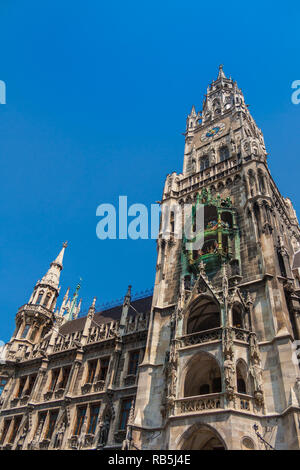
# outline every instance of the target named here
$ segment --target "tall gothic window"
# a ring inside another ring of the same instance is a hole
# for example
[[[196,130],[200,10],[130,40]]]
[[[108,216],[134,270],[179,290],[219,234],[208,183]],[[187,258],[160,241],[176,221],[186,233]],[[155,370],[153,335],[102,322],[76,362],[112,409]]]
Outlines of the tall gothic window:
[[[108,370],[109,364],[109,357],[105,358],[101,358],[100,361],[100,366],[99,379],[104,381],[106,378]]]
[[[51,294],[47,294],[47,295],[44,301],[43,306],[46,307],[48,306],[51,296]]]
[[[58,367],[57,369],[53,369],[51,372],[51,381],[49,391],[54,391],[57,383],[60,371],[60,370]]]
[[[19,398],[20,398],[22,394],[26,383],[27,377],[21,377],[19,380],[19,384],[18,391],[16,397]]]
[[[77,410],[77,417],[74,431],[74,435],[80,435],[80,434],[86,414],[87,406],[83,407],[79,407]]]
[[[131,399],[126,399],[122,400],[121,404],[121,408],[119,424],[119,428],[120,430],[124,430],[126,427],[128,421],[131,405],[132,399],[130,398]]]
[[[224,147],[221,147],[219,152],[220,156],[220,162],[227,160],[229,157],[229,150],[227,146],[222,146]]]
[[[137,373],[138,366],[139,362],[139,351],[132,351],[129,356],[128,375],[136,375]]]
[[[96,426],[98,418],[100,408],[99,404],[95,404],[97,405],[92,405],[90,408],[90,415],[88,429],[88,434],[95,434]]]
[[[14,420],[13,429],[9,439],[9,443],[14,443],[14,441],[18,432],[22,417],[23,416],[17,416],[19,417],[15,417]]]
[[[200,161],[200,171],[202,171],[208,168],[209,166],[209,157],[207,156],[203,156]]]
[[[70,375],[71,367],[64,367],[62,373],[62,378],[60,386],[60,388],[65,389],[67,385],[68,381]]]
[[[92,384],[94,380],[95,375],[97,366],[97,360],[92,360],[94,361],[89,361],[88,366],[88,371],[86,383],[88,383]]]
[[[55,427],[56,421],[58,416],[58,412],[56,409],[55,411],[51,411],[49,417],[48,427],[45,435],[45,439],[51,440]]]
[[[37,299],[36,303],[38,306],[41,302],[43,296],[43,292],[40,292]]]
[[[6,419],[4,423],[4,426],[1,437],[0,444],[3,444],[7,435],[11,422],[11,419]]]
[[[30,326],[29,324],[26,324],[24,328],[22,333],[21,338],[26,338],[27,335],[29,330]]]

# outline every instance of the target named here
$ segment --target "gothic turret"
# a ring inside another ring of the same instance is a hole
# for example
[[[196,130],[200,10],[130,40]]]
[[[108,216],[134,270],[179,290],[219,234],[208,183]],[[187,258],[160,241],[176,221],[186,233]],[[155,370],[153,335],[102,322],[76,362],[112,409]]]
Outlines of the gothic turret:
[[[9,356],[11,359],[23,357],[30,353],[32,346],[36,343],[50,330],[53,325],[54,317],[54,311],[59,293],[60,289],[59,284],[60,278],[60,274],[63,268],[63,260],[65,249],[68,243],[64,243],[62,248],[56,259],[52,262],[46,274],[36,284],[28,303],[22,306],[18,311],[16,317],[16,328],[15,333],[9,344]]]

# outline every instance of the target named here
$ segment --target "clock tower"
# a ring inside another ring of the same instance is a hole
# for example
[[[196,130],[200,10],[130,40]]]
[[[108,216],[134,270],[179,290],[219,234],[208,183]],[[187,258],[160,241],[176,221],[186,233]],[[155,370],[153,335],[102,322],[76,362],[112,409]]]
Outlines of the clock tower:
[[[242,92],[235,81],[226,77],[221,65],[217,77],[207,89],[201,113],[193,106],[186,123],[183,172],[169,174],[165,183],[161,205],[170,215],[167,225],[168,238],[161,230],[157,244],[158,256],[151,318],[145,355],[140,367],[139,384],[132,427],[135,446],[145,449],[257,449],[267,446],[285,449],[300,449],[299,367],[295,353],[295,341],[300,339],[300,299],[299,269],[292,269],[293,253],[299,250],[300,233],[297,218],[290,200],[281,195],[270,173],[263,136],[250,113]],[[183,212],[186,204],[192,204],[195,213],[198,206],[203,208],[204,222],[200,233],[195,234],[203,240],[199,249],[190,249],[186,235],[181,239],[175,236],[173,207],[179,204]],[[266,444],[258,436],[264,436]]]

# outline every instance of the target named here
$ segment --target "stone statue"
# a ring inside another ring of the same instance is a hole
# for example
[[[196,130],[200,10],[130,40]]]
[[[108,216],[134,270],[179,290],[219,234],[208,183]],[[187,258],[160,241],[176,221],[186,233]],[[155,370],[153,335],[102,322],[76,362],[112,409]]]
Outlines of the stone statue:
[[[232,393],[233,393],[235,384],[235,369],[234,364],[230,357],[231,356],[226,356],[224,363],[224,374],[226,391]]]
[[[226,360],[228,358],[232,359],[233,357],[233,332],[231,328],[225,328],[223,332],[223,352]]]
[[[54,447],[56,448],[60,448],[62,444],[63,439],[66,427],[65,421],[63,420],[56,434],[54,443]]]
[[[250,333],[249,339],[250,351],[250,360],[254,362],[256,359],[259,363],[260,360],[260,357],[259,350],[257,342],[257,338],[255,333]]]
[[[98,446],[100,447],[104,447],[106,444],[108,439],[108,435],[110,426],[110,416],[108,415],[106,415],[104,419],[104,421],[100,421],[99,426],[100,430],[99,435]]]
[[[262,394],[262,382],[263,384],[262,375],[262,370],[258,359],[256,358],[255,357],[254,362],[250,367],[250,374],[252,375],[254,383],[254,391],[257,392],[261,392]]]

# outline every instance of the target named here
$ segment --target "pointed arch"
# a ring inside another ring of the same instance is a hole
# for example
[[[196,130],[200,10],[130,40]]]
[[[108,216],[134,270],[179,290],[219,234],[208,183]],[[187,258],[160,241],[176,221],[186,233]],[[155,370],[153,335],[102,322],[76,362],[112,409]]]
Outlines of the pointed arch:
[[[221,314],[220,307],[215,298],[210,295],[206,294],[198,297],[191,305],[186,320],[185,329],[187,334],[208,330],[220,327],[221,323]]]
[[[214,393],[221,393],[222,389],[222,376],[219,361],[212,354],[202,351],[190,359],[186,365],[183,372],[183,380],[180,388],[181,390],[181,395],[185,397],[204,395]]]
[[[177,446],[177,450],[227,450],[227,446],[224,439],[218,431],[212,426],[206,423],[198,422],[189,427],[179,438]]]

